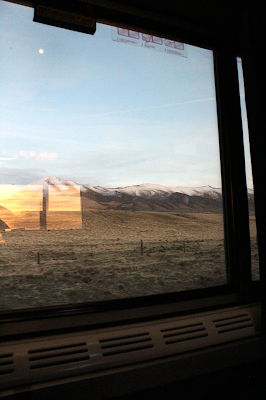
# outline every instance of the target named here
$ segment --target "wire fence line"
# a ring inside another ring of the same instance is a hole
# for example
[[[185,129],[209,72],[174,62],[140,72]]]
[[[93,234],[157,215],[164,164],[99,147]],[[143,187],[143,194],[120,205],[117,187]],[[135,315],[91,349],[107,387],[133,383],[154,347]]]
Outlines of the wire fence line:
[[[66,244],[42,246],[41,248],[37,248],[33,245],[13,245],[9,252],[7,248],[5,254],[0,253],[0,265],[27,262],[35,262],[39,264],[46,262],[59,260],[64,261],[73,261],[91,259],[100,254],[123,254],[133,253],[137,255],[143,256],[154,253],[169,253],[174,254],[219,252],[224,251],[224,239],[193,240],[176,240],[158,239],[157,241],[151,240],[143,240],[126,242],[119,239],[108,241],[103,241],[98,244]]]

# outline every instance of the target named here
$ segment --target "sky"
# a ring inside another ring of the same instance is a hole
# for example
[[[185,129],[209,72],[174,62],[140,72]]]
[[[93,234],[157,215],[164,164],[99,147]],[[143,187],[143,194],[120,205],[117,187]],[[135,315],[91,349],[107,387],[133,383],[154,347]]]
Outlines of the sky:
[[[28,184],[46,176],[55,176],[82,184],[115,188],[144,183],[154,183],[169,187],[210,185],[214,187],[221,187],[217,118],[212,51],[185,44],[183,49],[177,43],[175,48],[164,40],[153,45],[150,40],[132,40],[119,33],[117,29],[106,25],[98,24],[94,36],[33,22],[33,9],[0,0],[0,141],[0,184]],[[248,178],[249,188],[253,181]]]

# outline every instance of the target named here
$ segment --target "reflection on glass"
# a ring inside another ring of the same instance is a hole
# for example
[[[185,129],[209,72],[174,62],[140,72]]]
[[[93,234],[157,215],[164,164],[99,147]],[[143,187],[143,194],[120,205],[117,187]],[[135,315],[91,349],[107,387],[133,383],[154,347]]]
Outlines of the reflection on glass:
[[[45,185],[35,184],[31,184],[23,186],[17,185],[0,185],[1,218],[5,223],[5,230],[23,229],[31,230],[40,229],[44,230],[59,229],[82,229],[81,207],[80,188],[76,185],[68,186],[60,184],[48,186],[44,179]]]
[[[0,302],[2,310],[107,300],[173,292],[226,284],[222,198],[219,155],[216,101],[212,51],[154,36],[98,24],[96,33],[92,36],[33,22],[33,9],[1,1],[0,50],[1,117],[0,182]]]
[[[0,185],[1,218],[7,225],[7,229],[40,229],[40,224],[39,217],[42,205],[42,186],[38,185],[28,185],[24,186],[18,185]]]
[[[240,99],[243,132],[244,146],[245,156],[246,174],[248,193],[249,217],[250,238],[251,250],[252,280],[260,280],[259,263],[258,253],[257,238],[257,231],[255,214],[254,199],[253,179],[252,172],[250,153],[250,151],[248,125],[245,97],[244,81],[242,65],[242,61],[241,58],[237,58],[238,74],[239,83]]]

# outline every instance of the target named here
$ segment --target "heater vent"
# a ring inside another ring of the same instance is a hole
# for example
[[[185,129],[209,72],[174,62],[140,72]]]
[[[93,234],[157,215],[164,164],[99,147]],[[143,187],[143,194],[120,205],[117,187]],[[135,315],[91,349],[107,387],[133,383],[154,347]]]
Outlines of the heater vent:
[[[42,348],[36,349],[28,351],[28,355],[29,365],[30,369],[36,369],[58,365],[87,360],[91,357],[89,357],[88,349],[85,342],[67,345]]]
[[[3,353],[5,354],[0,354],[0,376],[3,375],[9,374],[14,372],[14,365],[13,367],[14,362],[13,357],[13,353]]]
[[[147,349],[154,347],[149,332],[143,332],[145,333],[122,336],[115,337],[111,338],[101,339],[99,341],[101,345],[102,353],[104,357],[115,355]]]
[[[203,323],[195,323],[197,324],[192,324],[173,327],[166,329],[162,329],[161,332],[163,333],[163,337],[165,340],[165,345],[172,344],[187,341],[208,336],[208,334],[205,327]]]
[[[254,326],[253,322],[251,318],[248,313],[244,313],[239,315],[233,316],[228,317],[230,318],[221,318],[213,320],[213,324],[214,323],[218,333],[221,334],[228,332],[245,329],[245,328],[249,328]]]

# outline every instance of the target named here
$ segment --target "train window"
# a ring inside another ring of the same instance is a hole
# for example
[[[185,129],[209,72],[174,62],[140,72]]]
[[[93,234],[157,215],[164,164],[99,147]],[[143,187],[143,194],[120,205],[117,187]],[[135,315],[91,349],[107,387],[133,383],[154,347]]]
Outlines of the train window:
[[[213,51],[208,49],[133,30],[97,23],[97,30],[94,36],[33,22],[33,10],[27,7],[2,1],[1,6],[1,130],[2,144],[0,152],[1,185],[0,190],[0,236],[1,310],[5,311],[132,298],[223,286],[227,283],[224,243],[224,224]]]

